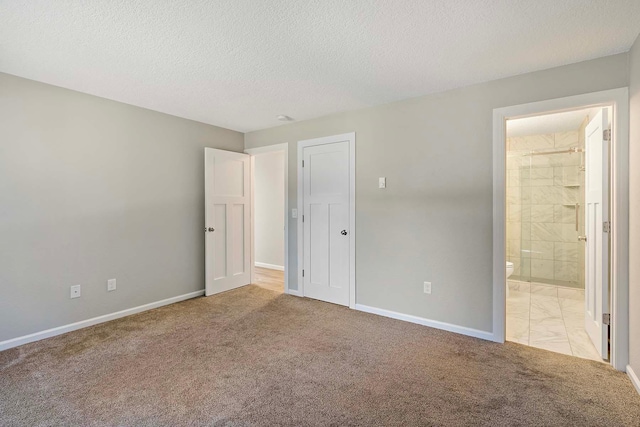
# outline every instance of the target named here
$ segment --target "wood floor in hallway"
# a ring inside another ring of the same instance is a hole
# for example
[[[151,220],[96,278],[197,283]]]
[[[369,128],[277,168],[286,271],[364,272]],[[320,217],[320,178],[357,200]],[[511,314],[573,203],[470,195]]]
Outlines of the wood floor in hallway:
[[[284,272],[276,270],[259,267],[255,267],[256,279],[254,284],[266,289],[278,292],[284,292]]]

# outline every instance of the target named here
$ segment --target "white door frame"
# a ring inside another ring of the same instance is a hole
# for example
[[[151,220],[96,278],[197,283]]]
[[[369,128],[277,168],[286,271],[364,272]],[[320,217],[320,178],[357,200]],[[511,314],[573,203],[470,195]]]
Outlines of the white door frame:
[[[591,107],[613,107],[611,161],[610,167],[611,251],[610,255],[611,317],[611,352],[610,363],[616,370],[625,371],[629,355],[629,311],[628,306],[629,284],[629,103],[628,87],[501,108],[493,109],[493,340],[501,343],[505,340],[506,306],[505,230],[506,188],[505,176],[506,162],[506,120]]]
[[[292,293],[289,288],[289,222],[288,218],[289,204],[289,194],[288,161],[289,143],[279,144],[248,149],[244,149],[244,153],[251,155],[251,181],[250,185],[251,191],[251,246],[250,250],[251,254],[251,283],[255,283],[255,175],[254,171],[255,163],[255,156],[260,154],[278,152],[282,152],[284,157],[284,252],[284,292],[287,294]]]
[[[297,250],[298,266],[298,290],[300,296],[304,296],[304,282],[302,274],[302,267],[304,264],[304,247],[303,236],[304,232],[302,218],[304,203],[303,168],[302,167],[303,151],[305,147],[348,141],[349,143],[349,167],[350,207],[350,218],[349,231],[351,236],[349,249],[350,259],[349,296],[349,308],[354,309],[356,304],[355,298],[356,290],[355,257],[356,226],[355,219],[355,193],[356,189],[355,182],[355,132],[312,139],[298,141],[297,158],[297,176],[298,220],[297,224],[298,240]]]

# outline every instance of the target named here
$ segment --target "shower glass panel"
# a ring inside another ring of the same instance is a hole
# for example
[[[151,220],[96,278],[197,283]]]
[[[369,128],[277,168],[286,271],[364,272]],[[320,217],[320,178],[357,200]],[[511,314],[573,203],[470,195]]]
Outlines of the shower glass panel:
[[[514,272],[509,280],[541,283],[569,287],[584,288],[584,245],[578,242],[578,235],[584,234],[584,182],[583,142],[578,131],[544,135],[510,138],[507,155],[507,260],[514,264]]]

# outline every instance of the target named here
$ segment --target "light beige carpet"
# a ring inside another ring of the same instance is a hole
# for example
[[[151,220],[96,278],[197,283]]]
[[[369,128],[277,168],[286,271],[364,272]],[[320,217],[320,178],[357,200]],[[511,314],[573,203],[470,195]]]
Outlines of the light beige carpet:
[[[0,426],[280,426],[477,426],[640,426],[640,398],[625,375],[603,364],[509,343],[502,345],[376,316],[321,302],[284,295],[256,286],[250,286],[216,296],[191,300],[31,344],[0,353]]]

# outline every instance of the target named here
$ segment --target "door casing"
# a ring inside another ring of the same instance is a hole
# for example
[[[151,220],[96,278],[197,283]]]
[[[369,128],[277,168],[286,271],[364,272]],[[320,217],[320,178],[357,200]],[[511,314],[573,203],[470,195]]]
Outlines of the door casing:
[[[349,221],[349,227],[351,236],[349,249],[350,265],[349,288],[349,308],[355,309],[356,301],[355,245],[356,237],[355,202],[355,167],[356,161],[355,157],[356,153],[355,146],[356,141],[354,132],[337,135],[298,141],[297,158],[297,167],[298,191],[297,196],[298,200],[297,247],[298,271],[298,290],[299,296],[304,296],[304,282],[302,274],[304,266],[304,229],[302,220],[304,191],[302,184],[303,180],[303,170],[302,166],[303,152],[304,148],[313,146],[348,141],[349,143],[349,186],[350,190],[349,207],[350,218]]]
[[[501,343],[505,342],[506,312],[506,271],[505,267],[506,237],[506,181],[505,177],[506,161],[506,120],[511,119],[529,117],[590,107],[611,107],[613,111],[612,132],[610,159],[610,200],[611,240],[610,262],[611,316],[611,350],[610,363],[616,370],[625,371],[629,360],[629,309],[628,305],[629,285],[629,105],[628,87],[505,107],[493,110],[493,323],[492,340]]]

